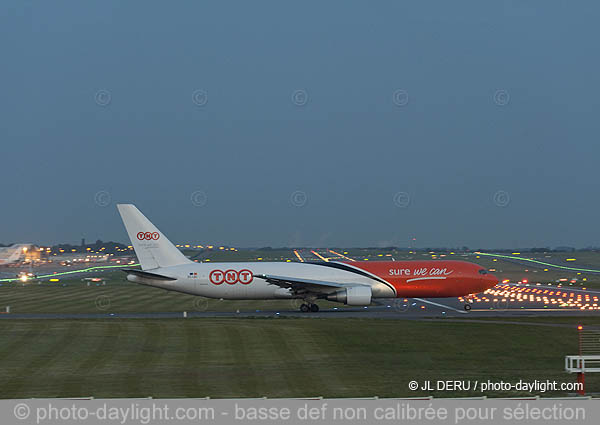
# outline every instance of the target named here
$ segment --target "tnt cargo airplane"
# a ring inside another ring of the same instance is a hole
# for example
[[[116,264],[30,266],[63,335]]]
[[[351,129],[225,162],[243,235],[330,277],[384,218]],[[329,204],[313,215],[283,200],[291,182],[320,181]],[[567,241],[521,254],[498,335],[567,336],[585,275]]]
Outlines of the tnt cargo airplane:
[[[467,296],[484,291],[496,285],[499,280],[477,264],[460,261],[410,261],[348,262],[333,261],[313,263],[269,262],[196,263],[185,257],[133,204],[121,204],[117,206],[134,249],[141,265],[141,269],[126,269],[127,281],[205,297],[227,299],[301,299],[305,302],[299,307],[302,312],[317,312],[319,308],[315,301],[323,299],[355,306],[367,306],[375,298],[435,298]],[[471,307],[469,303],[464,303],[467,311]]]

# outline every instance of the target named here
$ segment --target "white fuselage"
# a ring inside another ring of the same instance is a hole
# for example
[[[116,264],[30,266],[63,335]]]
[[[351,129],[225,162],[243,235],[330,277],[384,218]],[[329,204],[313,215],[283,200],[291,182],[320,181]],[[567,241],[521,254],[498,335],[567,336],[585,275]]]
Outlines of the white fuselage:
[[[126,278],[130,281],[175,291],[212,298],[235,299],[270,299],[293,298],[291,291],[285,288],[281,288],[253,275],[264,274],[278,276],[292,276],[299,279],[314,280],[341,283],[363,284],[371,286],[373,298],[387,298],[396,296],[394,290],[389,286],[372,278],[344,270],[313,263],[275,262],[237,262],[233,263],[194,263],[148,270],[148,272],[177,279],[169,281],[150,279],[131,274]]]

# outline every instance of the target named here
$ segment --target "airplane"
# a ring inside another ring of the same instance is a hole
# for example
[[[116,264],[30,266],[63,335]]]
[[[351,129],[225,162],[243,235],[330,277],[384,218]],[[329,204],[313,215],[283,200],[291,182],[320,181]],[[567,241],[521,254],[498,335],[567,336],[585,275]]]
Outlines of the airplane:
[[[498,284],[497,278],[479,265],[463,261],[430,260],[426,261],[364,261],[348,262],[342,261],[302,262],[251,262],[197,263],[189,259],[177,248],[132,204],[118,204],[117,207],[142,269],[124,269],[128,281],[174,291],[210,298],[235,300],[302,299],[300,310],[304,312],[319,312],[317,300],[328,300],[352,306],[368,306],[376,298],[427,298],[466,297],[465,310],[471,310],[471,294],[480,293]]]
[[[16,263],[20,261],[27,251],[31,246],[31,244],[15,244],[7,247],[0,248],[0,266],[8,265]]]

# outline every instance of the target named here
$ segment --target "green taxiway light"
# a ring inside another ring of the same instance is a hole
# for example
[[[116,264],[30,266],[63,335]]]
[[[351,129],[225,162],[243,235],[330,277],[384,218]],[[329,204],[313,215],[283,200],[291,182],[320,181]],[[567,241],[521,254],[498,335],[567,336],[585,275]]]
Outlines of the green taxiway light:
[[[57,276],[80,273],[86,273],[91,271],[98,270],[115,268],[130,267],[137,266],[140,264],[129,264],[127,265],[100,266],[99,266],[78,270],[74,270],[65,272],[61,272],[48,275],[36,276],[37,279],[49,278]],[[20,278],[13,278],[9,279],[0,279],[0,282],[9,282],[20,281]]]
[[[557,268],[574,271],[591,272],[596,273],[600,273],[600,270],[591,269],[577,268],[559,265],[549,263],[531,259],[520,257],[505,255],[484,253],[480,252],[475,253],[478,255],[490,256],[494,257],[511,259],[530,262],[547,266]]]

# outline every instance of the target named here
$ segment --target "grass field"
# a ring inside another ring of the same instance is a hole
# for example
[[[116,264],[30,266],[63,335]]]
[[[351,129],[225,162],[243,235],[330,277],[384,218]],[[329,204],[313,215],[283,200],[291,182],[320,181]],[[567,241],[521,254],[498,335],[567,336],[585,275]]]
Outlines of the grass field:
[[[571,382],[576,378],[563,372],[563,357],[576,351],[576,334],[572,329],[489,324],[350,319],[268,319],[66,320],[22,320],[0,321],[0,398],[85,396],[104,397],[291,397],[304,396],[353,397],[374,396],[387,397],[424,395],[407,389],[409,380],[484,380],[527,381],[553,379],[562,382]],[[483,394],[434,392],[435,396],[479,396]],[[599,380],[590,378],[587,385],[590,391],[600,391]],[[517,393],[487,393],[487,395],[526,395]]]
[[[59,284],[46,283],[14,284],[0,286],[0,310],[4,311],[6,306],[10,306],[11,313],[123,313],[156,312],[211,311],[254,311],[258,309],[281,310],[298,310],[298,303],[294,300],[268,300],[264,301],[242,300],[241,301],[210,299],[160,289],[132,283],[122,280],[122,273],[117,275],[106,274],[106,285],[87,284],[75,279],[66,280]],[[342,304],[323,301],[318,304],[323,308],[346,308]]]

